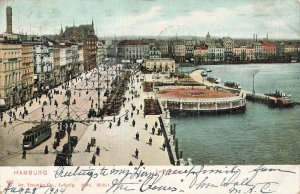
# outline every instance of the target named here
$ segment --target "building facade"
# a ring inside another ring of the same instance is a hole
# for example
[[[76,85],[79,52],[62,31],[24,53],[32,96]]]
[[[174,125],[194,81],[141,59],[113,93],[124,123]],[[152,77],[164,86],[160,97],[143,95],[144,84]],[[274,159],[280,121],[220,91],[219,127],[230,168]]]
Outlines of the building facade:
[[[49,42],[42,42],[38,43],[35,43],[34,48],[34,92],[38,92],[38,93],[46,91],[54,86],[54,75],[53,70],[54,72],[53,65],[53,44]]]
[[[149,42],[145,40],[126,40],[118,43],[117,48],[117,54],[119,59],[122,60],[130,60],[131,62],[135,62],[136,60],[145,59],[149,59],[150,47]]]
[[[174,73],[176,68],[175,61],[175,60],[167,58],[160,58],[156,59],[149,59],[144,62],[143,65],[148,71],[156,72],[169,73]]]
[[[29,100],[33,97],[33,92],[34,74],[34,70],[33,51],[33,47],[32,43],[28,42],[22,42],[22,52],[21,75],[21,82],[22,82],[21,86],[22,92],[21,99],[23,103]]]
[[[97,43],[98,39],[97,36],[93,35],[88,35],[83,42],[84,56],[84,71],[88,71],[96,67],[96,61],[97,47]]]
[[[22,44],[19,40],[17,36],[13,35],[4,35],[0,40],[0,93],[1,105],[8,107],[18,104],[21,104],[22,88],[22,73],[21,69],[22,63]]]

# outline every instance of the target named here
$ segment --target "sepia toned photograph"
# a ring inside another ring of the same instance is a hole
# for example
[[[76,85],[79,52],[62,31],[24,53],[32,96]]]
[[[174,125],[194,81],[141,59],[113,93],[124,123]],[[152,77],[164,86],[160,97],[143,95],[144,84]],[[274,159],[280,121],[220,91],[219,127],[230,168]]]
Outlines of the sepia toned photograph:
[[[296,0],[281,1],[277,0],[225,0],[108,0],[0,0],[0,166],[183,166],[206,165],[299,165],[300,159],[300,25],[300,2]]]

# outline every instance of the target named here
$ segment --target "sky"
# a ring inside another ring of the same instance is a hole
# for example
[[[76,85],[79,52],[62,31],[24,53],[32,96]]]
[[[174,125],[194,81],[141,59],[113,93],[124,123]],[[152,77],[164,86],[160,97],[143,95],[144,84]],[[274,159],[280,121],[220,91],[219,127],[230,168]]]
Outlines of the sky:
[[[58,34],[62,25],[64,29],[67,26],[73,26],[73,20],[76,26],[83,24],[91,24],[93,19],[97,36],[126,36],[130,35],[139,36],[144,36],[148,35],[160,37],[177,35],[200,36],[204,37],[209,30],[211,36],[221,37],[225,36],[229,36],[233,38],[252,38],[254,33],[258,34],[258,38],[265,38],[267,33],[270,39],[300,39],[300,0],[189,0],[0,0],[0,33],[5,32],[6,28],[6,6],[11,6],[13,11],[13,32],[17,33],[21,32],[29,34]]]

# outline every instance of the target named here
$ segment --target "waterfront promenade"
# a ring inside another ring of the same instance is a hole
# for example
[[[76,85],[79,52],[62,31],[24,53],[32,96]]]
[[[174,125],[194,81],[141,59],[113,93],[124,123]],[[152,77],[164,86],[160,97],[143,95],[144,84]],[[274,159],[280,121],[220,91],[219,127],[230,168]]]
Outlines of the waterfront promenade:
[[[158,128],[155,129],[155,133],[153,136],[151,129],[155,122],[159,122],[159,115],[143,116],[143,110],[144,106],[143,102],[145,98],[150,98],[155,96],[152,92],[142,92],[142,82],[137,82],[137,79],[133,79],[132,85],[128,85],[132,90],[136,91],[139,97],[135,97],[127,90],[125,96],[128,100],[125,101],[125,107],[122,107],[120,114],[115,116],[116,122],[113,122],[113,116],[108,117],[104,117],[104,120],[111,120],[112,124],[111,130],[109,126],[110,121],[102,122],[96,122],[100,118],[91,118],[94,122],[76,124],[76,130],[72,130],[71,136],[78,136],[79,141],[74,151],[72,159],[73,165],[93,165],[90,162],[97,146],[100,148],[100,155],[96,157],[96,165],[128,165],[130,161],[135,165],[139,165],[141,161],[146,165],[169,165],[170,163],[167,151],[162,150],[162,146],[164,139],[162,135],[157,135]],[[52,137],[32,150],[27,151],[26,159],[22,159],[22,134],[33,125],[29,123],[25,125],[22,121],[23,119],[17,116],[17,120],[5,127],[1,122],[0,131],[1,142],[3,144],[0,155],[0,165],[8,166],[25,165],[29,166],[42,165],[53,165],[57,152],[62,150],[62,146],[67,142],[67,136],[63,138],[57,149],[53,149],[54,135],[57,130],[57,124],[52,125]],[[96,90],[89,90],[87,95],[85,90],[80,91],[79,88],[92,88],[97,85],[97,76],[88,74],[91,78],[87,83],[83,80],[73,81],[71,101],[76,100],[76,104],[71,106],[71,118],[77,120],[87,120],[87,113],[91,106],[91,102],[90,97],[94,102],[94,108],[97,101],[97,94]],[[65,90],[61,86],[55,89],[62,93],[62,95],[54,95],[52,101],[52,106],[49,105],[49,100],[43,95],[41,102],[46,101],[48,105],[44,107],[45,121],[49,112],[52,120],[56,120],[67,119],[66,106],[62,104],[65,99]],[[29,108],[26,106],[29,111],[29,115],[24,118],[24,121],[40,121],[42,118],[42,105],[34,101],[33,105]],[[93,136],[96,140],[96,146],[91,148],[90,152],[86,152],[87,144]],[[117,127],[117,121],[120,115],[124,115],[128,111],[129,120],[126,123],[124,117],[121,118],[121,125]],[[101,107],[105,99],[104,94],[105,90],[101,90]],[[49,154],[44,154],[44,149],[47,144],[49,150]],[[132,106],[134,104],[139,111],[134,110],[131,118]],[[104,69],[102,73],[101,81],[106,80]],[[56,109],[53,102],[57,100],[59,107]],[[138,158],[135,157],[135,149],[139,151]],[[139,142],[135,139],[137,132],[139,133]],[[107,83],[101,82],[101,86],[103,89]],[[149,145],[149,138],[152,137],[152,145]],[[145,123],[148,123],[148,130],[145,130]],[[136,126],[131,126],[134,118]],[[5,120],[9,118],[6,113]],[[57,110],[57,116],[53,113]],[[93,128],[96,123],[96,130]],[[111,69],[111,73],[116,71]],[[139,106],[142,105],[142,110]],[[75,91],[75,84],[77,89]]]

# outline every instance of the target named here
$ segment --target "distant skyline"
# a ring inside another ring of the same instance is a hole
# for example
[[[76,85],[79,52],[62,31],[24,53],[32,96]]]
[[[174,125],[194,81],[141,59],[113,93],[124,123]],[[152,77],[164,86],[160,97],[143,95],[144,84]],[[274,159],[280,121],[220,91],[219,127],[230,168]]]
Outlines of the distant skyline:
[[[83,24],[91,24],[93,19],[97,36],[155,36],[159,37],[168,36],[205,36],[209,30],[212,37],[229,36],[235,38],[252,38],[254,34],[258,34],[258,39],[265,38],[267,33],[270,39],[300,39],[300,0],[229,0],[225,1],[219,0],[112,0],[15,0],[0,0],[0,33],[6,32],[6,6],[11,6],[13,13],[13,33],[19,33],[36,34],[40,35],[47,34],[59,34],[61,26],[73,26],[73,20],[76,26]]]

